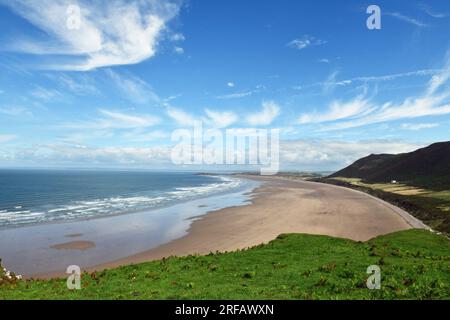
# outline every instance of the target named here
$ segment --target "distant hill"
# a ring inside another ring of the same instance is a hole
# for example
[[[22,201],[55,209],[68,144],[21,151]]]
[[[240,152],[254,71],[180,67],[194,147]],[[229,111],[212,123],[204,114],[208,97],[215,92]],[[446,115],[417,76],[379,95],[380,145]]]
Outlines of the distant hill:
[[[358,160],[351,165],[329,176],[330,177],[336,177],[359,178],[368,183],[377,183],[390,182],[394,180],[407,183],[416,186],[426,188],[444,190],[450,190],[450,141],[433,144],[427,147],[408,153],[394,155],[390,154],[373,154]]]

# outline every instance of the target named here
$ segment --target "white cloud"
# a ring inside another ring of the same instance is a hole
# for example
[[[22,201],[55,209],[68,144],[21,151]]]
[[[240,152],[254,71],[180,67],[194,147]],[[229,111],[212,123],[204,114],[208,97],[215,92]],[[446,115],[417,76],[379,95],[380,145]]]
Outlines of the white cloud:
[[[73,93],[79,95],[99,95],[100,92],[95,85],[92,78],[84,74],[74,74],[70,76],[67,74],[55,74],[46,74],[46,76],[56,82],[56,84],[63,87],[69,90]]]
[[[258,126],[269,125],[277,118],[280,113],[280,109],[279,107],[275,102],[271,101],[266,101],[262,103],[262,110],[259,112],[252,114],[248,115],[246,121],[247,119],[248,124],[252,125],[253,126]]]
[[[235,113],[227,111],[219,111],[208,109],[203,110],[207,116],[201,117],[196,117],[188,113],[181,109],[170,106],[166,106],[166,110],[169,117],[173,119],[178,125],[185,127],[192,127],[200,123],[215,128],[224,128],[229,126],[236,122],[239,119]]]
[[[334,140],[297,140],[293,141],[282,141],[280,147],[280,155],[282,168],[293,168],[301,170],[310,169],[310,170],[339,169],[344,167],[363,157],[367,156],[373,153],[389,153],[393,154],[411,152],[425,145],[395,140],[377,140],[355,141],[351,142]]]
[[[447,82],[450,78],[450,68],[448,68],[437,74],[433,75],[428,84],[427,93],[425,93],[429,96],[432,95]],[[449,64],[448,62],[447,67]]]
[[[245,97],[250,96],[253,94],[253,91],[244,91],[246,92],[241,92],[230,94],[223,95],[219,96],[216,97],[219,99],[236,99]]]
[[[326,43],[326,41],[318,39],[314,37],[307,35],[305,35],[301,38],[295,39],[288,43],[287,46],[298,50],[302,50],[307,48],[311,46],[317,46],[322,45]]]
[[[147,142],[164,139],[169,137],[170,135],[164,131],[158,130],[151,131],[149,132],[139,129],[124,133],[121,138],[128,140],[126,141],[139,142]]]
[[[175,47],[174,50],[174,52],[181,55],[182,54],[184,54],[184,49],[181,47]]]
[[[169,106],[168,106],[166,110],[169,117],[176,121],[179,125],[184,126],[194,126],[195,124],[198,120],[193,116],[180,109]]]
[[[136,103],[147,103],[150,101],[157,102],[160,100],[156,93],[155,93],[150,85],[143,80],[136,76],[129,74],[125,74],[116,72],[110,69],[105,70],[107,75],[111,78],[116,85],[127,98]]]
[[[425,69],[407,72],[401,73],[391,74],[376,76],[363,76],[342,80],[337,80],[337,72],[332,82],[332,77],[333,73],[329,76],[327,80],[310,84],[293,86],[293,89],[298,90],[302,90],[315,87],[336,86],[345,86],[350,85],[356,82],[368,83],[369,82],[375,82],[392,81],[401,78],[405,77],[424,76],[429,76],[438,75],[445,72],[450,72],[450,69],[447,65],[446,68],[440,69]]]
[[[0,143],[4,143],[9,142],[16,139],[17,137],[14,135],[10,135],[0,134]]]
[[[358,117],[362,116],[373,110],[373,107],[368,100],[365,99],[364,96],[360,95],[354,99],[346,102],[334,101],[330,104],[329,109],[325,112],[319,112],[309,113],[301,115],[298,121],[300,124],[315,123],[329,122],[344,119]]]
[[[321,83],[324,93],[328,94],[329,93],[334,90],[335,87],[340,86],[346,86],[352,84],[352,81],[350,80],[337,81],[337,75],[340,73],[337,71],[333,71],[327,78],[324,82]]]
[[[127,166],[152,167],[159,164],[170,165],[170,147],[166,146],[148,147],[95,147],[70,144],[49,144],[45,145],[37,145],[32,147],[15,150],[12,157],[13,163],[29,163],[34,165],[38,164],[67,165],[87,166],[89,167],[101,165]],[[0,158],[5,157],[0,152]]]
[[[133,2],[127,2],[120,0],[109,1],[107,5],[101,2],[92,2],[85,0],[80,0],[76,2],[81,9],[81,18],[79,28],[71,29],[67,27],[69,16],[67,12],[69,6],[75,3],[71,0],[42,0],[38,1],[16,0],[0,0],[2,4],[9,6],[13,11],[27,20],[48,35],[48,39],[44,42],[28,39],[21,39],[8,46],[18,51],[32,54],[49,55],[60,55],[65,57],[65,61],[46,67],[55,69],[84,71],[107,66],[135,64],[154,56],[157,48],[159,37],[169,21],[179,13],[179,4],[159,0],[144,0]]]
[[[401,125],[401,128],[407,130],[416,131],[424,129],[428,129],[437,127],[440,125],[437,123],[405,123]]]
[[[406,98],[401,104],[395,104],[390,102],[378,107],[376,111],[370,113],[366,116],[356,120],[339,123],[336,124],[323,129],[324,130],[337,130],[358,127],[375,123],[386,122],[403,119],[410,119],[428,116],[434,116],[450,114],[450,104],[442,104],[446,97],[441,95],[442,96],[428,96],[416,98]]]
[[[231,88],[235,87],[235,83],[233,82],[229,82],[228,81],[227,86]]]
[[[59,91],[52,89],[48,89],[38,86],[33,90],[31,91],[31,95],[35,98],[46,101],[49,101],[57,99],[61,99],[63,96]]]
[[[441,73],[434,75],[429,82],[427,87],[422,95],[407,97],[400,103],[389,101],[380,105],[376,105],[365,98],[361,96],[354,99],[352,103],[342,106],[338,104],[332,104],[326,112],[321,115],[313,114],[303,115],[299,121],[305,123],[312,122],[320,123],[321,122],[347,120],[323,127],[320,131],[338,130],[358,127],[375,123],[385,122],[403,119],[409,119],[430,116],[434,116],[450,114],[450,86],[449,84],[450,74],[448,69],[442,69]]]
[[[179,33],[176,33],[174,34],[170,37],[171,42],[172,41],[183,41],[185,40],[185,36],[183,34]]]
[[[149,115],[131,115],[116,111],[111,111],[104,109],[100,109],[99,112],[103,117],[94,121],[90,122],[78,123],[70,123],[62,125],[66,128],[79,129],[94,129],[98,130],[113,129],[126,129],[147,128],[156,125],[160,120],[159,118]]]
[[[65,143],[63,144],[53,144],[35,145],[25,148],[12,149],[8,148],[0,149],[0,160],[9,160],[16,165],[25,163],[35,165],[43,164],[48,165],[104,166],[115,165],[125,167],[129,166],[152,167],[159,165],[164,168],[172,167],[171,156],[172,144],[149,147],[126,147],[114,146],[98,147],[75,143]],[[409,152],[425,146],[425,144],[412,143],[399,140],[371,140],[359,141],[319,140],[293,140],[293,141],[280,141],[280,159],[282,169],[311,170],[331,170],[343,168],[360,158],[373,153],[400,153]],[[165,137],[164,133],[155,131],[146,133],[141,131],[143,139],[139,140],[139,132],[133,132],[123,138],[131,140],[144,142],[151,141],[160,134]],[[7,142],[16,137],[7,136]],[[4,136],[0,135],[0,142],[2,142]],[[149,140],[144,136],[148,135]]]
[[[118,112],[114,112],[103,109],[99,112],[108,118],[103,122],[109,124],[110,122],[112,127],[123,128],[143,128],[152,126],[158,123],[159,119],[153,116],[145,115],[130,115]]]
[[[237,115],[235,113],[231,112],[223,111],[225,112],[218,111],[214,111],[209,109],[205,109],[205,113],[206,113],[208,117],[207,122],[208,123],[213,127],[218,128],[224,128],[229,126],[236,122],[238,119]]]
[[[20,116],[24,115],[31,116],[32,114],[28,109],[23,107],[17,106],[13,106],[9,107],[0,107],[0,113],[3,114],[10,116]]]
[[[423,4],[419,6],[420,8],[421,9],[430,16],[434,18],[438,18],[438,19],[450,17],[450,14],[448,13],[439,12],[435,11],[430,7]]]
[[[414,18],[409,17],[404,15],[397,12],[390,12],[386,13],[383,14],[390,16],[391,16],[408,23],[419,27],[427,27],[428,25]]]

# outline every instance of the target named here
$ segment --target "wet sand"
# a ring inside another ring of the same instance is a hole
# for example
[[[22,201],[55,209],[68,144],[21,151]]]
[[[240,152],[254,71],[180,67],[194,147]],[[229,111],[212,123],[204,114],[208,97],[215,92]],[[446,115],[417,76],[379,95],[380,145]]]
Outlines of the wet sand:
[[[84,270],[93,266],[103,264],[146,251],[187,235],[192,223],[204,217],[208,212],[234,206],[249,204],[249,197],[244,195],[255,189],[260,183],[247,181],[241,187],[230,192],[220,193],[207,197],[178,202],[166,207],[155,208],[134,213],[114,215],[108,217],[32,225],[23,227],[0,229],[0,257],[4,266],[18,274],[22,275],[26,278],[46,278],[50,275],[66,276],[65,272],[68,266],[77,265]]]
[[[58,244],[51,246],[52,249],[63,250],[87,250],[95,247],[95,243],[91,241],[71,241],[73,242],[69,242]]]

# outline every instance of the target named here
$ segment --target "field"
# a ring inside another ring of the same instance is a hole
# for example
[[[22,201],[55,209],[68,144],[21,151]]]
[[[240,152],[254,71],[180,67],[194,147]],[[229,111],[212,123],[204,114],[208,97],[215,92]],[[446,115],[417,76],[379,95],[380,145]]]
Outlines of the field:
[[[434,189],[431,185],[429,189],[417,187],[403,183],[375,183],[373,184],[364,182],[360,179],[352,178],[334,177],[336,178],[327,178],[315,179],[316,181],[338,185],[353,188],[371,194],[404,209],[411,214],[416,217],[435,230],[450,234],[450,190],[443,190],[441,184]]]
[[[446,237],[424,230],[408,230],[376,238],[364,243],[330,237],[299,234],[282,235],[268,244],[237,252],[212,254],[204,256],[177,257],[82,275],[82,290],[68,291],[65,279],[1,281],[0,286],[0,299],[450,299],[450,242]],[[381,269],[381,290],[370,290],[366,287],[367,269],[371,265],[378,265]]]

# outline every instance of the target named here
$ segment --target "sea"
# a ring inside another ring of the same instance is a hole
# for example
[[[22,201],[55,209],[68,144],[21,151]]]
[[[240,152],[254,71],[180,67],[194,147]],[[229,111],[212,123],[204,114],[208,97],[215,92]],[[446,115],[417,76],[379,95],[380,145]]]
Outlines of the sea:
[[[215,175],[180,172],[117,171],[79,170],[24,170],[0,170],[0,228],[18,227],[28,225],[98,218],[130,213],[169,206],[182,202],[247,189],[253,187],[253,182],[229,175]]]
[[[75,265],[85,268],[113,261],[152,249],[187,235],[192,223],[208,213],[228,207],[251,204],[251,193],[260,183],[231,175],[216,175],[180,172],[118,171],[80,170],[40,170],[0,170],[0,256],[3,266],[21,275],[34,276],[51,272],[64,272],[68,266]],[[58,249],[54,246],[75,241],[86,241],[95,245],[85,250]]]

